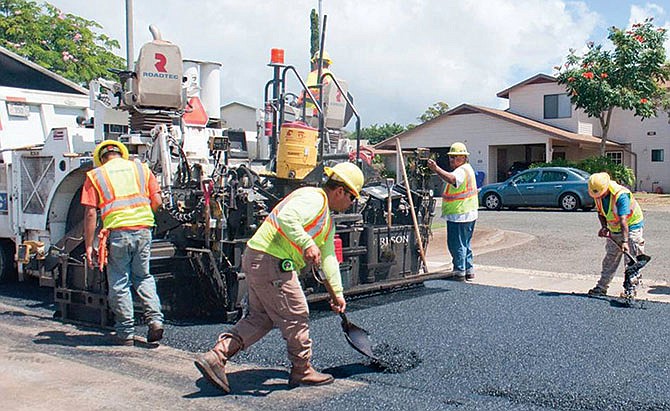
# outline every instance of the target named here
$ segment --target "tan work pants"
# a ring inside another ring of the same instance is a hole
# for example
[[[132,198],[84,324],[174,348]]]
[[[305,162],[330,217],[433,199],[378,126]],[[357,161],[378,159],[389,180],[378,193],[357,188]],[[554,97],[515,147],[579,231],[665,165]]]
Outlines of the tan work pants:
[[[298,280],[296,272],[281,272],[280,267],[280,260],[270,255],[248,248],[244,252],[242,260],[242,270],[246,275],[249,291],[249,313],[235,325],[230,332],[240,337],[245,348],[250,346],[267,334],[273,327],[277,327],[286,341],[289,360],[296,367],[305,367],[310,362],[312,341],[309,337],[309,328],[308,324],[309,312],[306,298]]]

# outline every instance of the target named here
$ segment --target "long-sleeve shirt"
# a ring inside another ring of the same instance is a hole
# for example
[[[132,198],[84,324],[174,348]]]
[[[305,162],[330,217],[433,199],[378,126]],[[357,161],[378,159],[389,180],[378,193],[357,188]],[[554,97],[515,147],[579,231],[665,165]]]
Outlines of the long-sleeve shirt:
[[[247,246],[255,250],[267,253],[279,259],[292,259],[298,271],[306,266],[303,255],[304,250],[316,244],[310,235],[305,231],[304,226],[315,219],[325,206],[328,213],[327,198],[320,188],[304,187],[291,194],[291,198],[283,205],[277,216],[276,221],[279,227],[288,238],[297,245],[300,250],[296,250],[277,230],[271,223],[266,220],[247,243]],[[339,267],[334,248],[334,238],[335,230],[331,229],[324,243],[319,247],[321,252],[321,269],[336,295],[342,296],[343,290]]]

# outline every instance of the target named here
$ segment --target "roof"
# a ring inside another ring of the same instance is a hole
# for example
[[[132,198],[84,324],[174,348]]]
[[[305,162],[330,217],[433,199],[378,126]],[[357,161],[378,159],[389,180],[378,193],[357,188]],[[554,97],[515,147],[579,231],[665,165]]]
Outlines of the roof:
[[[596,136],[574,133],[516,114],[506,111],[468,104],[464,103],[436,118],[443,118],[449,116],[478,113],[487,115],[544,133],[558,139],[575,143],[579,143],[600,144],[601,138]],[[426,123],[424,123],[414,128],[406,131],[383,141],[375,145],[375,149],[381,148],[385,148],[396,138],[402,138],[403,135],[415,132],[415,130],[421,129]],[[617,147],[621,145],[608,140],[608,145]]]
[[[536,84],[553,83],[557,81],[555,77],[541,73],[534,76],[512,86],[496,94],[497,97],[504,98],[509,98],[509,92],[514,89],[520,87],[528,85]]]
[[[240,106],[254,110],[258,109],[257,108],[251,105],[239,102],[234,101],[229,103],[228,103],[220,107],[220,109],[222,109],[233,106]]]
[[[88,90],[73,82],[6,49],[0,46],[0,86],[26,89],[88,95]]]

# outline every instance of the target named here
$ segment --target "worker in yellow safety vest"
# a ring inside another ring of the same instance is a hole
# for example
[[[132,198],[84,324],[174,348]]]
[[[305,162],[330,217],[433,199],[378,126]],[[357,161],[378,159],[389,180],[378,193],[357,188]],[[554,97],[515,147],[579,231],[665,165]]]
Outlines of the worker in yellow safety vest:
[[[471,241],[478,216],[478,194],[475,173],[468,161],[469,154],[466,147],[463,143],[457,142],[450,147],[448,154],[450,167],[454,170],[450,173],[438,166],[434,160],[428,159],[428,167],[447,183],[442,198],[442,217],[446,219],[447,231],[447,241],[448,249],[452,257],[453,269],[452,274],[454,279],[461,281],[475,279],[475,274],[473,264],[473,255],[471,247]]]
[[[306,85],[318,103],[320,96],[320,91],[318,85],[320,80],[318,75],[320,51],[317,51],[311,59],[311,70],[306,79]],[[315,104],[304,91],[303,91],[298,99],[298,106],[304,104],[306,113],[306,117],[317,117],[318,113]],[[328,73],[332,74],[330,67],[333,63],[328,53],[324,50],[321,68],[322,66],[321,74],[323,81],[322,87],[325,87],[329,82],[329,78],[327,75],[324,79],[324,74]]]
[[[131,284],[135,289],[143,307],[148,326],[147,342],[154,343],[163,337],[163,316],[154,278],[149,271],[151,229],[154,225],[154,212],[162,203],[160,189],[155,177],[145,163],[129,160],[128,148],[118,141],[105,140],[96,147],[93,154],[95,168],[88,172],[82,189],[81,202],[85,209],[84,220],[84,232],[87,262],[90,267],[94,268],[94,260],[98,261],[101,271],[107,264],[108,297],[110,306],[115,318],[115,335],[111,338],[115,344],[133,346],[135,341],[134,318]],[[103,228],[98,236],[99,242],[96,260],[94,246],[98,208]]]
[[[644,246],[645,242],[643,236],[644,218],[642,210],[630,190],[612,180],[608,173],[603,172],[593,174],[589,177],[588,184],[589,195],[594,198],[601,227],[598,232],[598,237],[611,237],[611,241],[606,242],[606,254],[602,262],[601,276],[595,287],[589,290],[587,294],[597,296],[606,295],[608,288],[621,261],[624,252],[637,256],[644,253]],[[626,296],[634,296],[637,283],[640,278],[628,278],[624,285]]]
[[[271,212],[247,244],[241,263],[249,287],[248,314],[227,332],[220,335],[216,344],[211,350],[196,358],[195,365],[205,378],[215,386],[226,393],[231,391],[225,371],[226,361],[241,349],[248,348],[275,327],[279,328],[287,344],[288,357],[292,365],[289,381],[290,386],[327,384],[333,381],[333,376],[315,371],[310,362],[312,354],[308,323],[309,313],[306,298],[299,283],[298,274],[307,265],[320,266],[325,276],[324,285],[329,288],[332,296],[331,307],[335,312],[342,313],[346,307],[339,267],[334,248],[334,228],[330,211],[341,212],[349,208],[360,193],[364,182],[363,172],[354,163],[342,163],[324,169],[328,179],[322,188],[310,187],[299,188],[283,199]]]

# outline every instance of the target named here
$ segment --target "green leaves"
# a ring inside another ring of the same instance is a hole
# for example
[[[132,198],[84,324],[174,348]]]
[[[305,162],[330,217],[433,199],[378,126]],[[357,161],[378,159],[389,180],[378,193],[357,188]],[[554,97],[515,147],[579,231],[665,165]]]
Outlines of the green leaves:
[[[407,130],[406,127],[396,123],[386,123],[382,125],[374,124],[368,127],[361,129],[361,138],[369,140],[370,145],[376,144],[386,139],[394,136]]]
[[[417,118],[419,120],[423,123],[431,120],[443,114],[449,110],[449,105],[444,102],[440,101],[435,103],[426,110],[422,115]]]
[[[310,15],[310,59],[320,48],[320,35],[319,26],[320,28],[319,19],[320,17],[315,9],[312,9]]]
[[[0,45],[42,66],[84,86],[91,80],[100,77],[110,77],[107,68],[125,68],[125,59],[115,55],[112,51],[120,48],[119,42],[95,31],[102,28],[99,23],[70,14],[66,14],[49,3],[41,5],[31,0],[0,0]]]
[[[575,51],[571,49],[563,66],[558,67],[558,83],[565,85],[573,103],[576,107],[584,110],[589,116],[599,118],[603,132],[601,149],[604,155],[604,144],[607,140],[607,131],[609,127],[609,115],[614,107],[633,111],[635,116],[646,118],[656,116],[656,108],[660,106],[667,97],[661,82],[670,79],[670,71],[667,66],[664,44],[667,34],[665,29],[653,27],[652,19],[647,19],[642,23],[634,24],[629,31],[610,27],[608,38],[613,44],[613,50],[603,50],[602,44],[595,46],[589,43],[587,52],[582,56],[577,55]]]
[[[633,187],[635,180],[635,176],[632,170],[628,167],[617,163],[613,160],[607,157],[599,156],[592,156],[577,162],[570,161],[562,159],[558,159],[548,163],[535,163],[531,164],[530,168],[541,167],[547,167],[556,166],[577,168],[593,174],[599,172],[606,172],[616,181],[628,187]]]

